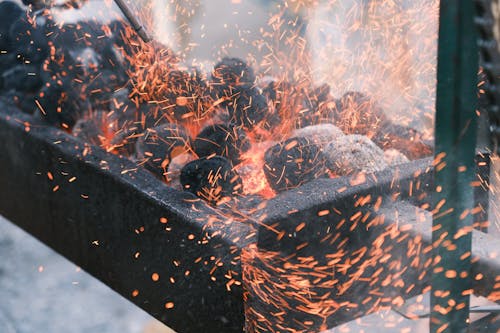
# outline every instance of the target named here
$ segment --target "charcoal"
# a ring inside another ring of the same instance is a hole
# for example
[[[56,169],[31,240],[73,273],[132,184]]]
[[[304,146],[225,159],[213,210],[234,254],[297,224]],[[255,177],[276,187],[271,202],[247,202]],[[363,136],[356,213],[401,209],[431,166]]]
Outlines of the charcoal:
[[[120,128],[131,126],[137,127],[143,131],[149,128],[160,125],[166,122],[166,120],[159,111],[158,106],[134,101],[129,98],[127,89],[119,89],[114,92],[110,99],[108,108],[115,116],[117,120],[118,126]]]
[[[108,110],[110,102],[115,91],[125,84],[124,78],[119,76],[113,71],[105,69],[87,76],[85,80],[80,87],[80,92],[88,97],[89,101],[94,109]]]
[[[230,99],[234,96],[244,93],[252,88],[256,79],[253,69],[242,60],[237,58],[231,58],[225,57],[220,62],[215,65],[211,78],[211,85],[213,97],[216,101],[222,98]]]
[[[108,113],[100,111],[98,112],[94,112],[87,117],[83,117],[76,122],[72,130],[72,134],[77,137],[81,139],[85,142],[98,146],[104,145],[108,132],[113,130],[109,126],[111,120]]]
[[[325,166],[326,159],[320,149],[311,139],[304,137],[298,137],[289,139],[272,147],[266,151],[264,159],[265,163],[264,168],[264,172],[269,184],[275,191],[280,192],[294,188],[313,180],[327,175],[327,170]]]
[[[324,150],[324,153],[327,158],[327,162],[328,166],[333,173],[338,176],[344,176],[362,172],[370,173],[383,170],[388,167],[384,159],[384,152],[367,137],[360,135],[347,135],[341,137],[327,145]]]
[[[184,129],[180,125],[170,124],[165,124],[147,130],[137,141],[136,147],[136,151],[138,159],[143,161],[145,168],[160,178],[164,179],[169,164],[174,157],[185,152],[190,150],[190,138]]]
[[[0,76],[1,80],[0,89],[12,89],[21,92],[36,92],[42,87],[43,83],[42,79],[39,73],[40,69],[39,66],[26,64],[20,64],[22,65],[17,65],[7,70]]]
[[[238,174],[233,170],[232,165],[226,158],[218,156],[213,157],[198,159],[187,164],[181,171],[180,179],[183,189],[192,193],[214,205],[234,196],[242,193],[242,181]]]
[[[374,99],[360,92],[346,92],[336,103],[335,108],[331,109],[334,124],[347,134],[357,134],[364,135],[371,137],[378,132],[381,127],[388,122],[388,120],[383,110],[374,100]]]
[[[55,77],[57,78],[48,82],[44,85],[37,97],[38,104],[37,106],[42,118],[49,123],[54,125],[61,126],[65,128],[71,128],[80,117],[86,112],[90,111],[91,107],[89,102],[85,97],[80,95],[74,88],[69,80]]]
[[[0,3],[0,50],[5,51],[10,51],[12,43],[9,38],[9,30],[12,25],[22,16],[24,12],[18,4],[12,1],[4,1]]]
[[[17,90],[4,90],[0,89],[0,96],[3,101],[7,102],[11,105],[16,106],[18,110],[20,110],[25,113],[29,114],[33,114],[36,108],[36,95],[34,94],[16,91]]]
[[[9,30],[9,40],[12,50],[17,56],[19,61],[24,63],[41,64],[49,55],[50,50],[49,45],[49,41],[47,35],[46,26],[48,23],[48,19],[42,16],[35,18],[31,18],[27,16],[20,16],[12,25]]]
[[[328,101],[330,97],[330,91],[331,89],[329,85],[328,84],[324,84],[320,86],[315,88],[312,92],[315,98],[318,102],[319,103],[323,103]]]
[[[433,146],[432,142],[424,140],[421,133],[414,129],[407,126],[392,123],[388,123],[380,129],[378,133],[373,137],[373,141],[384,150],[395,149],[399,151],[411,160],[422,158],[433,154]]]
[[[284,108],[290,105],[295,104],[295,100],[298,94],[296,89],[293,84],[286,82],[280,82],[272,81],[263,89],[263,93],[273,105],[277,113],[282,113]]]
[[[331,142],[345,135],[340,129],[332,124],[318,124],[294,130],[291,135],[291,137],[303,137],[307,138],[319,146],[322,147]]]
[[[225,57],[220,62],[215,65],[212,75],[212,80],[214,84],[226,85],[231,86],[252,86],[254,83],[256,78],[253,70],[247,63],[240,59],[236,58],[231,58]]]
[[[168,83],[168,87],[166,90],[166,95],[169,105],[174,105],[168,111],[170,118],[179,121],[185,121],[191,119],[202,111],[204,110],[204,100],[208,86],[206,81],[197,69],[191,69],[190,71],[174,70],[168,73],[166,80]]]
[[[215,124],[204,128],[198,135],[193,144],[193,149],[199,158],[215,155],[222,156],[228,159],[234,165],[241,163],[241,155],[250,148],[250,143],[244,131],[236,127],[232,127],[221,124]]]
[[[269,115],[269,111],[266,97],[258,92],[257,90],[252,88],[247,91],[237,94],[233,100],[229,103],[227,108],[230,119],[231,122],[237,125],[248,129],[252,129],[256,125],[264,120]],[[275,124],[275,122],[271,122],[271,124],[264,127],[269,127]]]

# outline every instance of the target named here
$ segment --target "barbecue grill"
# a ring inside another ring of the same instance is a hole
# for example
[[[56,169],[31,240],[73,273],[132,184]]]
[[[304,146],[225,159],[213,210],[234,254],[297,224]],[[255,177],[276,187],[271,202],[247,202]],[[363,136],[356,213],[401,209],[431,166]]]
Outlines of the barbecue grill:
[[[172,188],[135,162],[79,139],[62,129],[50,126],[41,118],[23,112],[7,100],[0,100],[0,213],[16,224],[84,269],[145,311],[179,332],[300,332],[323,331],[383,309],[400,307],[408,299],[431,290],[451,291],[448,295],[432,296],[431,329],[442,332],[459,332],[467,330],[468,298],[471,293],[499,302],[500,260],[495,238],[487,234],[488,188],[469,185],[488,178],[491,153],[497,148],[498,102],[497,78],[500,64],[492,27],[491,1],[460,2],[441,1],[437,93],[435,157],[423,157],[379,171],[335,177],[320,177],[241,209],[235,209],[232,202],[215,205],[189,192]],[[483,112],[491,133],[477,150],[475,142],[475,114],[478,53],[486,76]],[[464,306],[441,312],[436,305],[446,308],[451,299]],[[475,19],[477,29],[469,29]],[[436,261],[436,257],[446,258],[445,262]],[[459,274],[454,281],[449,274]],[[448,251],[458,245],[458,251]]]

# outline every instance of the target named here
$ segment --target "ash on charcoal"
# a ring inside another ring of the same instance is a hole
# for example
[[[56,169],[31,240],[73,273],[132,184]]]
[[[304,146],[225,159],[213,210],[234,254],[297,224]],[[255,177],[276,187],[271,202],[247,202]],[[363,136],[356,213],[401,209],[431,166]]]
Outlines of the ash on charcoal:
[[[423,139],[421,134],[416,130],[409,127],[391,123],[389,123],[382,127],[375,137],[373,137],[373,141],[380,147],[385,150],[391,149],[395,149],[401,152],[411,160],[417,159],[432,155],[433,151],[433,144]]]
[[[341,129],[345,134],[356,134],[365,135],[372,138],[384,124],[388,122],[386,115],[382,109],[374,100],[374,99],[360,92],[348,92],[341,97],[336,103],[335,107],[331,109],[331,115],[333,119],[333,123]]]
[[[291,137],[303,137],[307,138],[319,146],[322,147],[331,142],[345,135],[340,129],[332,124],[318,124],[294,130],[291,135]]]
[[[223,124],[216,124],[205,127],[198,135],[193,144],[193,149],[199,158],[215,155],[221,156],[226,158],[234,165],[241,163],[241,154],[249,150],[250,146],[250,143],[244,131],[237,127],[227,126]]]
[[[236,195],[241,194],[243,190],[240,176],[233,170],[232,165],[226,158],[218,156],[210,158],[204,158],[193,161],[187,164],[181,171],[180,179],[183,189],[192,193],[214,205],[218,203],[223,202]]]
[[[395,149],[389,149],[385,151],[384,152],[384,159],[388,165],[393,166],[407,163],[410,161],[404,154],[399,151]]]
[[[275,191],[280,192],[297,187],[317,178],[322,177],[327,175],[326,160],[320,148],[311,139],[304,137],[298,137],[289,139],[272,147],[266,151],[264,159],[264,172],[269,184]]]
[[[362,135],[346,135],[332,142],[325,147],[324,152],[327,158],[328,165],[332,172],[339,176],[350,175],[359,172],[365,172],[370,173],[383,170],[388,167],[384,159],[384,152],[368,138]]]
[[[190,138],[186,131],[179,125],[171,124],[165,124],[147,130],[137,141],[136,148],[137,158],[143,161],[145,168],[152,172],[157,176],[163,179],[170,163],[173,158],[178,155],[190,150]]]

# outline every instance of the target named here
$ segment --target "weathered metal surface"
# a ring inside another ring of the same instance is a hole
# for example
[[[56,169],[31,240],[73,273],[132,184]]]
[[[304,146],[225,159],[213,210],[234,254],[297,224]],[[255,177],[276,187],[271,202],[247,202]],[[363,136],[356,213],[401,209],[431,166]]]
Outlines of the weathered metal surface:
[[[456,2],[458,1],[441,0],[440,5],[440,25],[439,30],[436,105],[435,156],[435,171],[434,180],[436,188],[433,194],[434,217],[433,226],[434,261],[432,280],[430,332],[466,332],[468,328],[469,308],[469,295],[463,290],[469,290],[472,284],[471,269],[471,257],[464,254],[471,253],[472,234],[469,230],[473,222],[472,214],[468,214],[472,209],[474,204],[472,182],[475,178],[476,120],[478,57],[477,35],[474,26],[474,0]],[[455,273],[456,278],[448,278]]]
[[[239,282],[241,269],[239,259],[240,249],[252,240],[253,229],[217,212],[187,193],[179,192],[165,186],[145,171],[137,170],[133,163],[93,148],[91,153],[84,154],[90,148],[62,131],[46,126],[15,110],[2,105],[0,112],[0,213],[90,273],[152,315],[180,332],[241,332],[244,323],[242,289],[238,282],[227,284],[233,279]]]

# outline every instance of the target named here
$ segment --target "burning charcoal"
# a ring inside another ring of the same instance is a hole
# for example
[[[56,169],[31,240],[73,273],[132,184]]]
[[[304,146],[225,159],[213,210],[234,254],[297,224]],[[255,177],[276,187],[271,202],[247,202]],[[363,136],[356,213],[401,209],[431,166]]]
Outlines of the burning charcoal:
[[[19,5],[12,1],[4,1],[0,3],[0,51],[9,51],[12,44],[9,38],[9,30],[12,25],[22,16],[24,12]],[[4,59],[2,54],[2,59]]]
[[[242,126],[246,128],[251,129],[257,124],[263,121],[266,116],[270,115],[268,108],[267,101],[265,96],[257,92],[257,90],[252,88],[253,89],[237,94],[233,100],[229,102],[227,110],[228,110],[230,121],[238,126]],[[273,126],[274,122],[271,122],[271,124],[263,127]]]
[[[244,131],[236,127],[231,127],[221,124],[216,124],[204,128],[198,135],[193,144],[193,149],[200,158],[215,155],[222,156],[230,160],[233,165],[238,165],[241,161],[241,155],[251,147]]]
[[[331,142],[345,135],[339,128],[331,124],[320,124],[318,125],[309,126],[302,128],[293,131],[291,137],[303,137],[307,138],[319,146],[322,147]]]
[[[86,112],[91,111],[90,103],[86,100],[84,96],[79,95],[68,80],[61,79],[57,79],[46,83],[38,95],[37,100],[37,107],[41,114],[43,119],[49,123],[67,128],[71,128],[80,117]]]
[[[310,138],[303,137],[289,139],[270,148],[265,154],[265,159],[264,172],[269,184],[275,191],[280,192],[297,187],[315,179],[321,177],[326,176],[327,172],[325,165],[325,158],[320,149]]]
[[[164,178],[169,164],[173,158],[180,154],[184,153],[190,149],[190,138],[184,129],[178,125],[172,124],[165,124],[147,130],[137,141],[136,150],[138,159],[144,160],[144,167],[159,177]]]
[[[409,127],[395,124],[387,124],[386,126],[382,127],[373,140],[378,146],[385,150],[393,148],[399,151],[412,160],[432,155],[433,151],[433,144],[424,140],[421,133],[416,130]]]
[[[332,111],[333,123],[341,129],[345,134],[358,134],[370,137],[377,133],[381,126],[387,122],[387,117],[378,104],[371,98],[359,92],[349,92],[337,101],[336,106]]]
[[[232,164],[224,157],[217,156],[210,158],[204,158],[193,161],[189,163],[182,169],[180,179],[182,185],[184,189],[192,193],[214,205],[224,201],[231,197],[242,193],[242,182],[240,177],[232,168]]]
[[[339,176],[343,176],[361,172],[365,172],[370,173],[383,170],[388,167],[384,159],[384,152],[367,137],[360,135],[347,135],[341,137],[327,145],[324,150],[327,160],[328,165],[332,172]]]
[[[237,94],[250,89],[253,85],[256,78],[253,69],[250,67],[243,61],[237,58],[226,58],[228,57],[222,59],[222,61],[216,64],[212,73],[212,80],[211,87],[213,88],[214,98],[216,100],[223,98],[229,98]]]
[[[96,112],[87,117],[83,117],[76,122],[72,130],[72,134],[86,142],[97,146],[101,146],[107,144],[107,139],[114,130],[112,127],[113,125],[108,113],[100,111],[101,112]]]
[[[385,151],[384,152],[384,159],[388,165],[393,166],[408,163],[409,159],[403,154],[397,150],[395,149],[389,149]]]
[[[20,16],[12,25],[9,30],[9,39],[13,51],[23,63],[40,64],[49,56],[49,43],[47,35],[46,26],[48,23],[48,19],[43,16],[32,18],[25,16]]]
[[[26,64],[20,64],[22,65],[17,65],[5,71],[0,77],[0,88],[5,89],[11,89],[16,90],[20,92],[37,92],[41,88],[43,83],[41,78],[39,74],[39,66]]]

